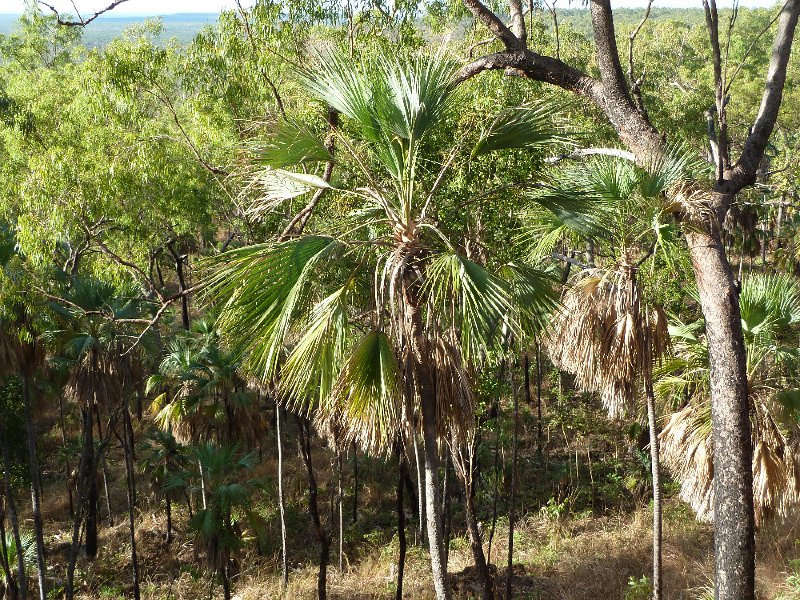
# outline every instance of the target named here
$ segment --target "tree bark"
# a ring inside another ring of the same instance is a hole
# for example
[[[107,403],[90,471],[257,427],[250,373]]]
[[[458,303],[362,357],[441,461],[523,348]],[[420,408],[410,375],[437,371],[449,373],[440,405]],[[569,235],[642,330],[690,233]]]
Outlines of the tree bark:
[[[518,443],[519,425],[519,411],[518,392],[514,385],[513,377],[512,380],[513,410],[513,416],[512,461],[509,509],[508,553],[507,566],[505,596],[506,600],[511,599],[513,564],[515,512],[517,473]],[[529,390],[528,361],[527,353],[524,358],[525,368],[525,377],[524,382],[527,390]]]
[[[404,281],[403,290],[405,305],[405,318],[411,329],[412,361],[414,380],[419,398],[422,417],[423,443],[425,482],[425,509],[432,574],[437,600],[448,600],[452,597],[446,569],[439,493],[440,487],[439,472],[439,458],[437,428],[437,401],[428,342],[424,329],[415,282]]]
[[[40,477],[36,445],[36,438],[31,401],[31,377],[26,373],[23,377],[23,394],[24,414],[26,427],[28,459],[31,487],[32,508],[36,548],[39,595],[40,600],[47,600],[45,553],[43,534],[43,525],[41,513],[41,500]]]
[[[403,580],[407,547],[405,531],[404,490],[404,476],[406,469],[405,458],[400,444],[398,440],[395,451],[398,462],[399,472],[396,492],[397,504],[396,503],[398,535],[399,551],[397,567],[396,600],[402,600],[403,596]]]
[[[130,416],[128,407],[126,402],[123,407],[124,431],[124,448],[126,472],[129,535],[131,546],[131,566],[134,600],[140,600],[139,568],[136,541],[135,517],[136,501],[136,482],[133,457],[133,437],[129,428],[130,422]],[[168,531],[170,527],[170,520],[168,516]]]
[[[283,483],[283,454],[282,443],[280,406],[276,404],[276,433],[277,453],[278,463],[277,467],[278,471],[278,494],[281,530],[281,551],[282,573],[282,579],[284,590],[288,583],[287,536],[285,514],[285,505]]]
[[[710,367],[714,461],[714,510],[716,593],[719,600],[754,599],[755,559],[753,490],[752,483],[752,446],[749,413],[745,352],[738,297],[733,274],[727,261],[719,234],[716,228],[710,235],[696,231],[686,234],[705,321]]]
[[[327,586],[326,581],[331,541],[331,537],[322,524],[318,506],[318,488],[313,469],[311,450],[311,432],[307,420],[297,417],[298,422],[300,454],[306,468],[308,485],[308,497],[309,509],[316,537],[320,545],[320,553],[317,592],[319,600],[325,600],[327,596]]]
[[[653,600],[661,600],[662,596],[662,494],[660,474],[660,460],[658,430],[655,399],[653,388],[652,373],[646,374],[645,386],[650,442],[650,452],[653,493],[653,573],[652,577],[653,593]]]

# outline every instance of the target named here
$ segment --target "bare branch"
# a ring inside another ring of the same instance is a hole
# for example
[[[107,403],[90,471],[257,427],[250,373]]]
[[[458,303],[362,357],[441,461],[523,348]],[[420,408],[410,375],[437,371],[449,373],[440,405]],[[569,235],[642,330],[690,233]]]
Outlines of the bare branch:
[[[78,20],[76,21],[67,19],[65,20],[54,6],[42,0],[37,0],[39,4],[47,8],[56,16],[57,22],[59,25],[72,27],[84,27],[103,14],[113,9],[128,0],[116,0],[112,2],[105,8],[96,12],[90,17],[85,19],[82,17],[73,3]]]
[[[479,0],[464,0],[465,5],[473,14],[476,19],[484,24],[494,36],[498,38],[505,46],[509,50],[523,50],[526,48],[524,41],[519,39],[503,22],[496,14],[489,9]],[[513,2],[517,0],[510,0]]]
[[[651,12],[652,6],[654,0],[649,0],[643,17],[634,29],[629,36],[628,51],[628,76],[631,88],[631,92],[639,110],[646,115],[643,99],[641,93],[641,87],[644,77],[644,71],[640,78],[636,78],[634,64],[634,44],[636,39],[649,17]]]
[[[778,27],[774,41],[773,48],[760,108],[750,132],[745,142],[744,148],[733,170],[733,184],[741,188],[754,182],[759,164],[775,124],[782,101],[788,62],[800,12],[800,0],[788,0],[781,11]]]

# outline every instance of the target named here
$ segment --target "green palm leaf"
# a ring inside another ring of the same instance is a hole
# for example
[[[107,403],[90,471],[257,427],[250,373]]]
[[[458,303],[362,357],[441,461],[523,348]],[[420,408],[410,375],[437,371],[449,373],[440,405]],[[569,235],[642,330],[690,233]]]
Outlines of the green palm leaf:
[[[204,264],[210,273],[207,282],[206,297],[221,304],[218,326],[235,344],[237,353],[247,354],[246,366],[265,382],[273,379],[287,333],[303,302],[308,300],[310,282],[315,268],[337,245],[333,238],[318,236],[306,236],[285,242],[252,246],[227,252]]]

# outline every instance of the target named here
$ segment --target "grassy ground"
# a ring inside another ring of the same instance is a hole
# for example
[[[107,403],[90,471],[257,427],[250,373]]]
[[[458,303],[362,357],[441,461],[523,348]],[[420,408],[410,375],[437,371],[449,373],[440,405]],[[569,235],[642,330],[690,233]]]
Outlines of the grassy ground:
[[[651,512],[638,473],[647,471],[607,441],[615,435],[590,423],[583,430],[597,433],[570,433],[563,424],[577,422],[573,414],[545,430],[545,460],[536,460],[535,432],[528,414],[523,419],[518,508],[520,519],[515,530],[512,597],[554,600],[643,600],[649,596],[641,577],[649,575],[651,559]],[[345,462],[345,524],[343,571],[338,570],[338,540],[333,541],[328,579],[329,597],[339,599],[394,598],[398,549],[395,508],[396,465],[359,455],[358,521],[352,525],[352,461]],[[139,474],[140,503],[136,519],[143,597],[147,600],[193,600],[222,597],[222,589],[205,571],[203,557],[194,552],[185,503],[173,505],[174,540],[166,544],[166,521],[163,504],[150,494],[146,474]],[[664,531],[664,599],[707,600],[714,562],[711,526],[697,522],[688,507],[676,500],[674,484],[667,486]],[[115,447],[108,457],[109,484],[114,524],[108,522],[105,500],[101,498],[100,554],[93,562],[80,556],[77,577],[81,600],[128,598],[131,579],[123,456]],[[254,507],[264,520],[259,536],[245,529],[246,542],[233,588],[238,600],[280,598],[280,528],[275,498],[276,466],[271,449],[274,439],[266,439],[262,459],[252,476],[264,480],[264,490]],[[305,473],[294,446],[292,427],[287,425],[285,448],[285,475],[290,574],[284,598],[315,598],[318,551],[307,514]],[[781,523],[759,532],[757,575],[760,600],[800,600],[800,552],[797,523]],[[44,513],[52,588],[62,588],[71,528],[62,466],[56,461],[60,435],[54,420],[52,429],[42,438],[45,488]],[[460,503],[457,496],[453,500],[449,571],[457,598],[475,598],[478,589]],[[409,549],[406,562],[404,593],[405,598],[433,597],[427,552],[415,543],[416,526],[407,503]],[[332,456],[317,437],[314,446],[315,468],[320,487],[320,510],[327,528],[333,527],[332,500],[335,494]],[[497,588],[505,590],[508,524],[505,481],[499,484],[499,516],[491,550],[491,561],[497,565]],[[484,451],[478,497],[485,542],[491,528],[493,481],[491,452]],[[24,529],[31,528],[30,515],[25,515]],[[486,444],[491,450],[493,438],[487,432]]]

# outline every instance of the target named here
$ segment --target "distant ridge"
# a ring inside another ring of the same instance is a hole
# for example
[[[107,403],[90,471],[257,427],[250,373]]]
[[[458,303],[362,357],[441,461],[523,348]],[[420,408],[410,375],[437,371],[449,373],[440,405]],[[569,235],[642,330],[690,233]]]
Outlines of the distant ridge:
[[[132,25],[143,22],[148,19],[158,18],[162,20],[163,26],[163,32],[159,39],[163,42],[174,39],[183,45],[188,45],[203,28],[216,22],[219,17],[219,13],[174,13],[161,15],[145,14],[127,14],[103,15],[88,25],[83,33],[83,45],[89,48],[103,47],[116,37],[122,34],[125,29]],[[6,14],[0,13],[0,34],[7,35],[13,32],[16,28],[20,14]]]

